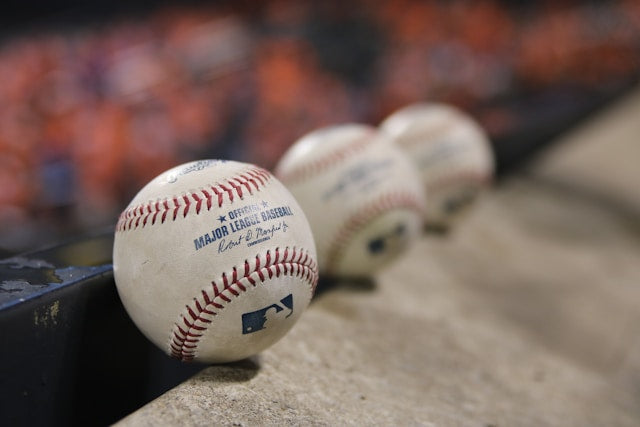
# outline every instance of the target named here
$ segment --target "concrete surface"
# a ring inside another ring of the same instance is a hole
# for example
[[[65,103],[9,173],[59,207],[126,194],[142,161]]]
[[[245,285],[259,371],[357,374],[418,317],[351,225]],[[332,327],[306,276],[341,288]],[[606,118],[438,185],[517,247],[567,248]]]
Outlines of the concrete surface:
[[[401,425],[476,426],[640,426],[640,166],[640,93],[636,93],[570,135],[532,167],[504,183],[482,199],[460,227],[448,236],[426,236],[402,259],[379,274],[374,283],[339,283],[321,293],[289,334],[275,346],[256,357],[234,364],[208,367],[199,374],[122,420],[119,426],[160,425]]]

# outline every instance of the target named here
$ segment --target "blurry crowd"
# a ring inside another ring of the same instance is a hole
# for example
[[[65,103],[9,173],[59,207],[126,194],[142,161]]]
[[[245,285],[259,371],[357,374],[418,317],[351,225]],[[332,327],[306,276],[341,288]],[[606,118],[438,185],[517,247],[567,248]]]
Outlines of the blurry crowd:
[[[436,100],[452,103],[472,113],[491,101],[561,85],[589,88],[640,75],[640,2],[633,0],[598,2],[540,2],[379,0],[342,2],[284,1],[270,0],[254,4],[225,2],[195,7],[166,6],[143,15],[69,28],[48,29],[5,37],[0,43],[0,249],[21,250],[83,230],[111,225],[133,195],[151,178],[173,165],[199,158],[230,158],[272,168],[289,145],[311,129],[333,123],[356,121],[375,124],[395,109],[415,101]],[[493,137],[509,127],[509,117],[479,116]]]

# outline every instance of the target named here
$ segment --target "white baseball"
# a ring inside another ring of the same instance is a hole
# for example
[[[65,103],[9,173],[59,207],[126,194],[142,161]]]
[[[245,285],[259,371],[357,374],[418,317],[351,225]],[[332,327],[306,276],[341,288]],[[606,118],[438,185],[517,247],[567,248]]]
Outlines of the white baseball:
[[[465,113],[449,105],[434,103],[419,103],[402,108],[391,115],[380,125],[380,129],[391,137],[411,158],[421,174],[425,190],[429,200],[424,219],[427,226],[448,227],[470,206],[479,193],[489,185],[493,179],[494,165],[492,150],[487,136],[481,127]]]
[[[116,227],[113,255],[114,275],[118,291],[125,308],[134,322],[149,339],[170,355],[181,360],[219,363],[239,360],[262,351],[286,334],[309,304],[317,281],[316,251],[310,227],[302,210],[290,192],[268,172],[253,165],[232,161],[204,160],[180,165],[163,173],[148,183],[135,197],[121,215]]]
[[[403,252],[419,234],[425,201],[418,173],[408,158],[374,127],[357,124],[345,124],[318,129],[302,137],[285,153],[276,167],[276,174],[297,199],[305,212],[313,230],[317,245],[319,271],[332,276],[367,277]]]

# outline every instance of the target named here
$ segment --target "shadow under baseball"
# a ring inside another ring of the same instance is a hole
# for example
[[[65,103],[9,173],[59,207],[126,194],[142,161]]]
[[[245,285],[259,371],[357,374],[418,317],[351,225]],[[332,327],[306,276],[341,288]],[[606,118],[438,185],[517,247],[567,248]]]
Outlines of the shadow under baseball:
[[[221,364],[209,365],[189,381],[196,382],[214,382],[212,383],[244,382],[248,381],[255,377],[261,369],[260,356],[255,355],[242,360]]]

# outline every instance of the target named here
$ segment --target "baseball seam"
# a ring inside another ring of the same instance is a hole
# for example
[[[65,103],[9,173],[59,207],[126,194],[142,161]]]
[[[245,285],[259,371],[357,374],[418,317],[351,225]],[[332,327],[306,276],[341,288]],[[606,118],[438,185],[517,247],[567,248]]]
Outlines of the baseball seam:
[[[282,182],[297,182],[306,180],[316,175],[340,162],[365,148],[373,136],[373,132],[367,134],[343,146],[336,150],[329,153],[323,157],[316,158],[295,168],[290,171],[280,172],[275,173]]]
[[[337,261],[341,258],[342,252],[351,240],[353,235],[364,227],[366,224],[379,215],[392,209],[404,208],[417,211],[422,215],[424,210],[424,206],[420,199],[410,192],[395,192],[384,194],[359,209],[345,221],[337,233],[335,238],[328,244],[329,249],[327,253],[327,270],[332,271],[336,266]]]
[[[191,212],[199,215],[205,206],[208,212],[215,202],[220,208],[227,198],[229,203],[233,203],[236,197],[243,199],[245,191],[252,195],[254,191],[260,191],[272,177],[271,173],[261,168],[255,167],[249,169],[242,173],[228,178],[223,182],[218,182],[197,190],[193,190],[183,194],[167,197],[129,207],[121,213],[116,226],[116,231],[120,232],[140,228],[158,223],[164,224],[168,219],[174,221],[180,216],[185,217]]]
[[[247,259],[241,268],[234,266],[230,275],[223,273],[218,281],[212,281],[209,288],[201,290],[201,294],[193,298],[193,303],[186,305],[179,321],[175,323],[169,342],[169,352],[172,357],[185,361],[192,361],[196,356],[199,341],[213,322],[213,318],[230,303],[249,288],[265,282],[269,279],[283,275],[300,278],[309,283],[311,287],[311,296],[315,292],[318,276],[316,263],[306,250],[286,247],[283,252],[277,246],[273,251],[267,250],[262,257],[258,254],[255,258],[255,266],[251,266]],[[223,285],[220,290],[219,284]]]

